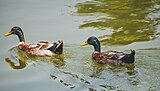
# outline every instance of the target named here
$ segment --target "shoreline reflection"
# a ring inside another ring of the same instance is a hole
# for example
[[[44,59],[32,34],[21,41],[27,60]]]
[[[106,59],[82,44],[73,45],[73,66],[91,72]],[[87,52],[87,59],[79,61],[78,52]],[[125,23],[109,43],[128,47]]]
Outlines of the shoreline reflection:
[[[80,3],[76,4],[76,6],[75,6],[77,10],[75,13],[80,16],[95,16],[93,17],[92,17],[88,20],[83,20],[83,24],[80,25],[79,28],[87,28],[91,27],[94,28],[98,28],[95,30],[101,30],[106,31],[108,30],[104,30],[108,28],[112,29],[112,34],[110,35],[106,33],[106,34],[99,36],[99,40],[100,39],[102,44],[105,45],[127,45],[136,42],[140,42],[153,40],[157,38],[160,33],[157,31],[157,27],[160,23],[159,10],[160,12],[160,5],[158,5],[158,2],[154,2],[151,0],[104,0],[89,0],[91,1],[87,1]]]

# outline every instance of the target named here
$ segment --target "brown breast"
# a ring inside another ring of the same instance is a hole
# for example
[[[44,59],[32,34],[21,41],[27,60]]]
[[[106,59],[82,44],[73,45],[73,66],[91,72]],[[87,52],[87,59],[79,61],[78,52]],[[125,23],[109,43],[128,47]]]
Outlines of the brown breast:
[[[27,51],[28,47],[28,45],[24,43],[20,44],[18,46],[21,50],[26,51]]]

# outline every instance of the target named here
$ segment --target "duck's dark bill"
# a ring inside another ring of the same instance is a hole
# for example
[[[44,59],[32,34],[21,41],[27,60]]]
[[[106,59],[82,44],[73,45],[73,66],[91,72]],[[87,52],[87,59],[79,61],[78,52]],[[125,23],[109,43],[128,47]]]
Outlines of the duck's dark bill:
[[[5,32],[5,36],[8,36],[12,34],[11,32],[7,32],[6,34]]]
[[[88,45],[87,41],[86,40],[85,42],[84,42],[81,44],[79,45],[82,46]]]

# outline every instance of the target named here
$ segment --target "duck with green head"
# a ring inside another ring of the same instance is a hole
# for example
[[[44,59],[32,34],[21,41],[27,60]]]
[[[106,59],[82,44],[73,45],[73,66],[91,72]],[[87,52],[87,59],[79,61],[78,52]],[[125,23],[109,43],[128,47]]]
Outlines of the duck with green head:
[[[54,43],[52,43],[48,41],[41,41],[37,43],[30,44],[26,44],[23,32],[21,28],[17,26],[15,26],[11,29],[12,30],[8,32],[4,35],[6,36],[13,35],[17,35],[19,39],[19,41],[18,48],[22,50],[27,52],[28,53],[32,55],[43,56],[51,56],[55,54],[62,54],[63,52],[63,41],[59,41]]]
[[[101,46],[99,41],[98,38],[97,38],[93,36],[92,36],[88,38],[89,39],[80,45],[83,46],[88,45],[88,44],[93,46],[94,48],[94,52],[92,54],[93,61],[94,59],[96,62],[105,64],[106,63],[110,63],[115,65],[119,65],[130,64],[134,63],[135,59],[135,51],[133,50],[132,49],[130,54],[122,53],[124,52],[113,51],[101,52]]]

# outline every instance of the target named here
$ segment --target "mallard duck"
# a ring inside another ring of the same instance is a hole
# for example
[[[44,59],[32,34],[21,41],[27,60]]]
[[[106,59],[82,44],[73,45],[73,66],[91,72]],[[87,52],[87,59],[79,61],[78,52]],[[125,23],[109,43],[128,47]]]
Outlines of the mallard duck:
[[[17,35],[19,39],[19,41],[18,48],[22,50],[27,52],[28,53],[32,55],[43,56],[51,56],[55,54],[62,54],[63,52],[63,41],[59,41],[54,43],[52,43],[48,41],[41,41],[37,43],[30,44],[26,44],[24,36],[24,34],[21,28],[17,26],[16,26],[12,28],[11,31],[8,32],[4,35],[6,36],[13,35]]]
[[[119,65],[130,64],[134,63],[135,57],[134,58],[135,54],[135,51],[133,50],[132,49],[130,54],[122,53],[124,52],[113,51],[101,52],[101,46],[99,41],[96,37],[92,36],[88,38],[89,39],[80,45],[83,46],[84,46],[88,44],[92,45],[94,48],[94,52],[92,54],[93,61],[94,59],[96,62],[105,64],[106,63],[110,63],[115,65]]]

